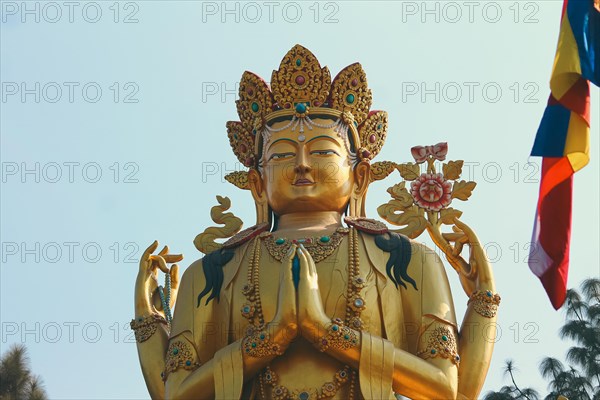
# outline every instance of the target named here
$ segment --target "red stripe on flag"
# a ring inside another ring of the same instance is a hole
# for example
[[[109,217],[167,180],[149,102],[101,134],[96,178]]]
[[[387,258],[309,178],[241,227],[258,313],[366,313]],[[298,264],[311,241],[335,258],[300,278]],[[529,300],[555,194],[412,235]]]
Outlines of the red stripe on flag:
[[[542,161],[542,179],[541,177],[538,205],[538,211],[542,202],[545,198],[554,188],[574,174],[573,168],[567,157],[544,157]]]
[[[561,20],[563,19],[566,13],[568,2],[570,0],[564,0],[563,5],[563,6],[561,14]]]
[[[590,123],[590,86],[588,81],[580,76],[573,86],[557,101],[570,110],[576,113],[586,120],[589,127]]]
[[[560,159],[544,158],[542,165],[542,180],[541,187],[549,187],[548,181],[556,184],[544,195],[540,194],[540,200],[538,204],[538,212],[540,225],[538,243],[546,254],[553,262],[540,279],[555,309],[560,308],[565,301],[569,261],[570,236],[571,228],[572,193],[573,173],[559,181],[558,177],[554,176],[556,172],[563,173],[561,166],[564,158]]]

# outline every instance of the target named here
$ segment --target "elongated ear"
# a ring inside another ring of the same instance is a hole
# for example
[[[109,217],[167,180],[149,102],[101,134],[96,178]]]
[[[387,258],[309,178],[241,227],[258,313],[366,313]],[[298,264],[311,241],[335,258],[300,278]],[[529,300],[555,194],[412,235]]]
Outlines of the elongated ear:
[[[365,161],[361,161],[354,169],[354,183],[349,204],[349,215],[355,217],[365,217],[365,200],[366,194],[370,180],[370,164]]]
[[[260,200],[261,196],[264,196],[264,185],[263,180],[260,174],[256,169],[253,168],[248,171],[248,185],[251,191],[253,197],[255,201]]]
[[[354,185],[353,194],[362,199],[368,188],[370,181],[370,171],[371,167],[369,162],[364,161],[360,161],[354,169]]]
[[[252,194],[253,198],[255,202],[256,210],[256,223],[259,224],[266,222],[269,222],[269,217],[270,215],[266,193],[264,189],[264,182],[260,174],[257,170],[252,168],[248,173],[248,185]]]

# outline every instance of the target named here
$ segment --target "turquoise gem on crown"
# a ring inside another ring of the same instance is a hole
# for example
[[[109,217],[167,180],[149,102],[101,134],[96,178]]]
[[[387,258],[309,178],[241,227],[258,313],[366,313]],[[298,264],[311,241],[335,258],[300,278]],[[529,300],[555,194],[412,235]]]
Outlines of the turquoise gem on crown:
[[[296,112],[300,114],[304,114],[305,113],[307,109],[307,105],[304,103],[297,103],[295,106],[295,108]]]

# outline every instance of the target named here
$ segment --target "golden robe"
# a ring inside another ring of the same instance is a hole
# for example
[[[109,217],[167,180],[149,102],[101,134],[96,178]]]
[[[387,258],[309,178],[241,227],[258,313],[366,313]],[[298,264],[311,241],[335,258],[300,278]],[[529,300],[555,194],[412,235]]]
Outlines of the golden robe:
[[[411,241],[411,256],[407,274],[416,281],[417,291],[410,285],[397,287],[387,275],[386,264],[390,255],[375,244],[374,235],[358,232],[360,274],[367,282],[361,293],[367,307],[361,314],[363,325],[359,374],[359,387],[354,390],[364,398],[395,398],[392,391],[393,346],[415,355],[426,346],[424,336],[434,323],[446,325],[458,338],[455,313],[446,272],[438,255],[424,245]],[[215,398],[220,399],[258,398],[258,378],[252,377],[244,378],[241,348],[220,350],[244,337],[247,321],[241,314],[241,309],[246,300],[241,288],[246,282],[254,241],[263,239],[255,238],[234,248],[235,256],[223,267],[224,277],[219,300],[213,299],[206,305],[206,296],[199,304],[198,295],[207,286],[201,260],[194,262],[185,272],[182,278],[173,321],[170,341],[183,340],[191,346],[198,363],[203,364],[214,357]],[[308,386],[317,388],[330,379],[342,365],[339,361],[313,348],[299,337],[296,351],[291,349],[272,363],[271,367],[280,377],[280,384],[293,389],[300,387],[304,380],[311,381]],[[344,318],[346,310],[348,241],[347,235],[336,250],[325,259],[316,264],[324,309],[329,317]],[[263,242],[261,246],[260,271],[260,292],[265,322],[271,321],[276,310],[280,262],[271,257]],[[341,388],[334,397],[342,399],[348,394]],[[316,375],[321,381],[310,379]]]

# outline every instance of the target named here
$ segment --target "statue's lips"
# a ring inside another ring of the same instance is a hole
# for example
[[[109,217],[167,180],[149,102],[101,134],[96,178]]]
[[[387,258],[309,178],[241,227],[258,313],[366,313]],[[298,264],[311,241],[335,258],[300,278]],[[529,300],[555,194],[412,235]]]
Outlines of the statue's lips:
[[[308,179],[302,178],[303,179],[298,179],[294,184],[294,186],[302,186],[311,185],[315,184],[315,183]]]

